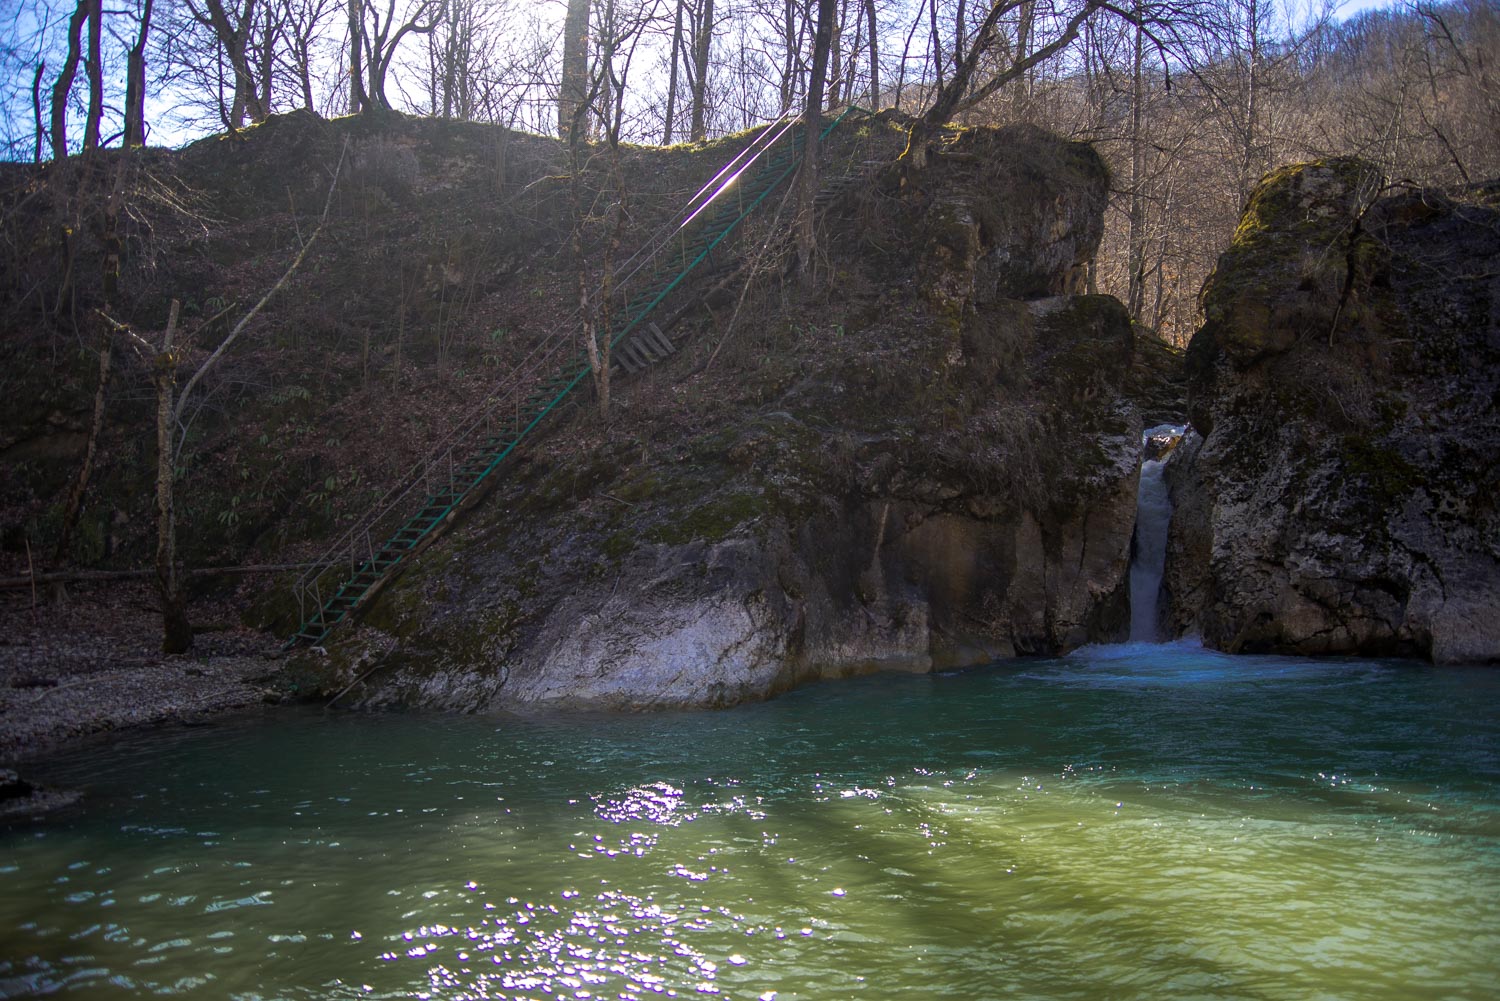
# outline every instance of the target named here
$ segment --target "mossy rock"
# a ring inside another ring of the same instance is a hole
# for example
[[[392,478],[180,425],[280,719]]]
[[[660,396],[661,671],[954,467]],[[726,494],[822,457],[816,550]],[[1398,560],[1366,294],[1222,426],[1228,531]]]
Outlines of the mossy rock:
[[[1360,481],[1364,485],[1363,498],[1374,513],[1395,508],[1424,482],[1424,473],[1393,448],[1364,436],[1348,435],[1343,438],[1339,453],[1345,474],[1352,479]]]
[[[1357,236],[1359,219],[1383,187],[1383,177],[1374,166],[1352,157],[1285,166],[1267,175],[1253,191],[1229,249],[1221,257],[1206,284],[1203,299],[1205,325],[1198,335],[1242,368],[1267,355],[1284,352],[1309,332],[1329,333],[1349,282],[1350,250]],[[1366,271],[1378,265],[1372,249],[1362,252]]]

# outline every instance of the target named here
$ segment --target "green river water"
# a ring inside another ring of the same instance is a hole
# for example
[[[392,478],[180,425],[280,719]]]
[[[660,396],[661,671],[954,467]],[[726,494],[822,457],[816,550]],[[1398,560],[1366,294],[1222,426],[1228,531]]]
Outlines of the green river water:
[[[1113,647],[941,676],[879,676],[804,689],[771,702],[722,712],[532,717],[278,713],[203,728],[127,735],[35,773],[36,778],[87,789],[86,809],[59,822],[0,832],[0,997],[652,999],[1061,998],[1411,999],[1500,997],[1500,672],[1384,662],[1228,657],[1180,644]]]

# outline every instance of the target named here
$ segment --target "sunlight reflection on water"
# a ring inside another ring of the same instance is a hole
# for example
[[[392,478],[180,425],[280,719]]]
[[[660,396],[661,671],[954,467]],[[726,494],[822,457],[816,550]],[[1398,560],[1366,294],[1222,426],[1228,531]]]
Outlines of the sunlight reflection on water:
[[[874,677],[722,713],[505,719],[291,715],[273,723],[122,742],[119,753],[60,764],[54,779],[93,783],[88,811],[68,824],[6,834],[0,844],[0,998],[38,995],[320,998],[826,998],[1491,997],[1500,973],[1500,690],[1485,675],[1379,662],[1231,658],[1181,644],[1101,648],[947,677]]]

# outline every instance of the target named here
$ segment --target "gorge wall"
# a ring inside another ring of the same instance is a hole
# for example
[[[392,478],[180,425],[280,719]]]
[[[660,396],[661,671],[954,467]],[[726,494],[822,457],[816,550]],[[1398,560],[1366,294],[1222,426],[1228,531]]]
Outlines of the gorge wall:
[[[1386,184],[1375,171],[1353,159],[1282,168],[1255,191],[1234,241],[1204,288],[1205,323],[1188,350],[1190,418],[1197,431],[1171,459],[1175,510],[1167,567],[1170,624],[1224,650],[1319,654],[1400,654],[1451,662],[1500,661],[1500,269],[1500,189],[1492,184],[1453,194]]]
[[[387,589],[349,636],[298,661],[310,685],[347,703],[417,705],[469,710],[527,705],[621,708],[727,705],[817,679],[880,669],[927,671],[1026,653],[1054,653],[1124,634],[1129,616],[1126,586],[1145,399],[1166,379],[1159,356],[1141,352],[1124,310],[1113,298],[1069,294],[1098,241],[1108,175],[1092,150],[1029,129],[958,132],[915,183],[885,175],[825,219],[826,272],[820,284],[759,287],[744,308],[751,317],[717,357],[621,384],[612,423],[586,416],[519,464],[484,506]]]

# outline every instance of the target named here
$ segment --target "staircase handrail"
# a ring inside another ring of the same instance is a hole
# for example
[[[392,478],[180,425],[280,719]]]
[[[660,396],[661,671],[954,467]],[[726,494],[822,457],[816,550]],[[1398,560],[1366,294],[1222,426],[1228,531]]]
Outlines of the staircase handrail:
[[[742,174],[794,127],[799,117],[788,112],[768,126],[697,191],[688,200],[669,221],[657,229],[633,255],[614,269],[613,288],[621,288],[654,260],[682,230],[692,223],[705,209],[719,200]]]
[[[737,228],[738,224],[757,208],[761,202],[801,165],[800,157],[794,156],[775,181],[765,186],[764,190],[747,206],[742,209],[738,217],[725,226],[719,233],[679,274],[654,296],[649,304],[612,336],[610,346],[614,346],[623,340],[651,310],[676,288],[693,268],[704,259]],[[777,142],[781,136],[799,120],[799,116],[790,121],[784,129],[726,182],[713,197],[690,216],[689,221],[727,190],[752,162]],[[852,112],[857,110],[867,113],[863,108],[851,104],[845,107],[819,134],[820,140],[824,139]]]
[[[465,414],[450,433],[425,451],[406,473],[367,509],[367,513],[357,520],[309,566],[294,584],[299,596],[330,568],[344,561],[344,553],[356,553],[363,537],[401,505],[417,486],[428,482],[433,470],[451,457],[455,450],[470,439],[476,429],[492,418],[503,404],[519,399],[544,366],[567,347],[570,338],[554,334],[541,340],[523,359],[511,367],[511,375],[482,397],[480,403]]]

